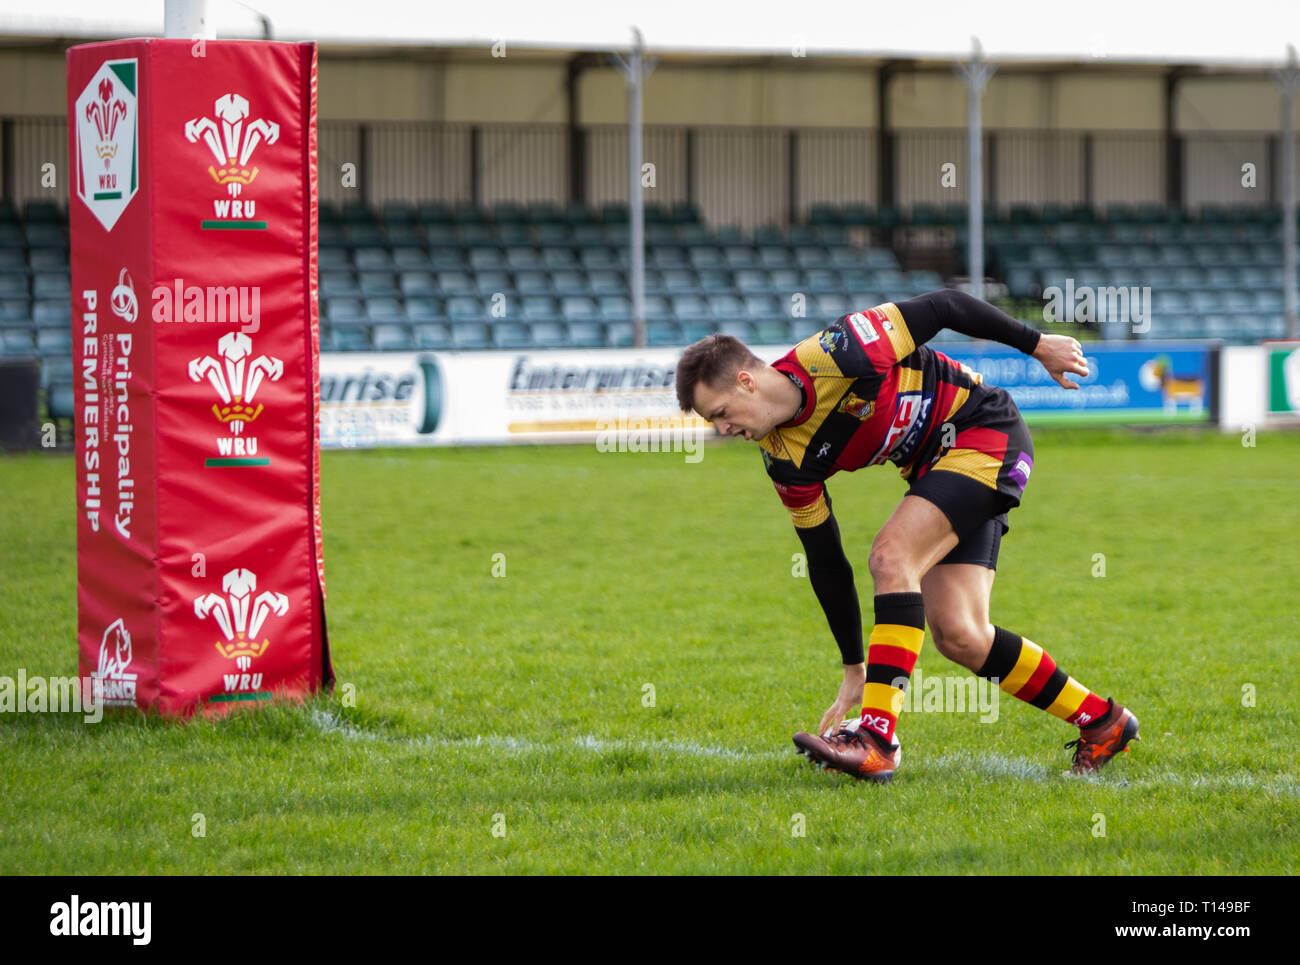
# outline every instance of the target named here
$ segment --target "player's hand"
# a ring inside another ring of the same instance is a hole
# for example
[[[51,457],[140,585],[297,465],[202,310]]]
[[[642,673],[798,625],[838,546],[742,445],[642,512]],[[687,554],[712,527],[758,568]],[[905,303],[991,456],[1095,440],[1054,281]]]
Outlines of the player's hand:
[[[1089,373],[1080,342],[1070,336],[1043,333],[1032,357],[1038,360],[1057,383],[1068,389],[1077,389],[1078,385],[1065,377],[1066,372],[1086,377]]]
[[[825,736],[828,730],[838,729],[841,722],[850,714],[857,715],[861,713],[866,676],[865,663],[845,666],[843,682],[833,703],[823,716],[816,733]]]

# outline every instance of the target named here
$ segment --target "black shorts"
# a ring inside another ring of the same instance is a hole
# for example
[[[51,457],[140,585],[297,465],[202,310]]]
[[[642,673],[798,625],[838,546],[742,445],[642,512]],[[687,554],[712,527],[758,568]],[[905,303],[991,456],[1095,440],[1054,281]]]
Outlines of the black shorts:
[[[1019,504],[1033,466],[1033,446],[1027,427],[1013,407],[1014,418],[999,419],[994,425],[973,426],[957,432],[953,446],[938,453],[929,464],[916,470],[908,491],[936,505],[947,517],[958,537],[958,545],[939,564],[970,563],[995,569],[1002,536],[1008,531],[1007,512]]]

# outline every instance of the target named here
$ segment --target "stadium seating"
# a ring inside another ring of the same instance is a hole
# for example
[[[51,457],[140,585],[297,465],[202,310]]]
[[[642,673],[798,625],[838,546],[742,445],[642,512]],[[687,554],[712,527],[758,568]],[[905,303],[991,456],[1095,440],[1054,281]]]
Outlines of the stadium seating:
[[[631,346],[633,338],[625,207],[502,203],[489,208],[431,202],[321,205],[319,269],[323,349],[330,351],[503,350]],[[648,344],[676,346],[719,330],[758,344],[792,344],[843,311],[941,288],[945,280],[935,271],[904,271],[893,249],[854,244],[904,225],[948,232],[963,264],[967,239],[966,211],[959,205],[914,205],[910,210],[850,204],[812,206],[807,224],[754,229],[705,225],[691,205],[646,206],[646,314]],[[1045,288],[1150,287],[1152,319],[1142,338],[1215,337],[1237,342],[1284,336],[1281,225],[1277,207],[1201,206],[1194,214],[1157,205],[1046,205],[988,209],[984,229],[987,265],[1013,297],[1041,312]],[[71,415],[72,348],[66,212],[49,202],[29,202],[22,212],[0,202],[0,355],[38,356],[43,361],[43,381],[54,415]],[[1104,336],[1128,336],[1122,326],[1102,327]]]

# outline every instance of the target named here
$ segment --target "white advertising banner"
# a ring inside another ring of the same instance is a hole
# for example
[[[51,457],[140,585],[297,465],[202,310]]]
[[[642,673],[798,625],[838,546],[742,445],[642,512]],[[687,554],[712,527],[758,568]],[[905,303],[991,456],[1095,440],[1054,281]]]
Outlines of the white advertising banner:
[[[493,444],[520,442],[603,442],[621,448],[653,447],[672,440],[698,441],[714,433],[712,427],[693,413],[681,414],[676,401],[673,379],[681,348],[507,352],[329,353],[321,355],[321,445],[336,448],[406,445]],[[762,358],[776,358],[782,351],[757,350]]]

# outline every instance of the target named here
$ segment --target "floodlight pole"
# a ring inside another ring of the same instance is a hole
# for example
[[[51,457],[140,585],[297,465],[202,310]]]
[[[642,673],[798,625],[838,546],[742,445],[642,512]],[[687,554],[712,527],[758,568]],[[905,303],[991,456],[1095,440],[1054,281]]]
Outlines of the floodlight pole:
[[[1281,95],[1282,144],[1281,158],[1283,195],[1282,210],[1284,270],[1283,289],[1288,339],[1296,339],[1300,334],[1297,304],[1297,250],[1295,152],[1293,116],[1295,92],[1300,83],[1295,47],[1288,45],[1288,63],[1287,68],[1273,72],[1274,80],[1279,84]]]
[[[216,39],[215,29],[208,15],[208,0],[165,0],[164,9],[164,36],[168,38],[191,39]]]
[[[982,132],[981,107],[982,96],[989,79],[996,71],[996,65],[985,63],[978,38],[972,38],[973,51],[970,63],[958,65],[957,70],[962,76],[968,88],[968,188],[969,192],[968,213],[968,268],[974,297],[984,299],[983,199]]]
[[[644,347],[646,342],[644,299],[644,204],[641,186],[642,149],[642,91],[644,80],[654,68],[657,58],[646,62],[644,38],[639,28],[633,27],[633,45],[626,60],[618,54],[611,55],[613,60],[623,74],[628,86],[628,168],[629,248],[630,258],[629,275],[635,347]]]

